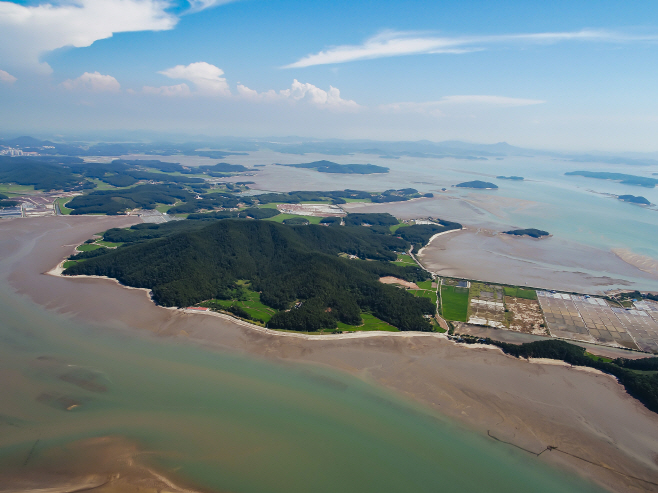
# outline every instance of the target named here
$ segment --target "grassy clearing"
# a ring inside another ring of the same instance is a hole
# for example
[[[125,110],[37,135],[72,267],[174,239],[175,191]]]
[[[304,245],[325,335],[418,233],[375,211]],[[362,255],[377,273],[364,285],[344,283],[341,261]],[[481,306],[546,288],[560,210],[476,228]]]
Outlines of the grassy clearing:
[[[400,228],[409,226],[409,224],[400,222],[396,225],[390,226],[390,228],[389,228],[392,233],[394,233]]]
[[[168,204],[158,204],[155,209],[159,212],[164,213],[165,213],[171,208],[182,203],[181,201],[177,201],[174,205]]]
[[[94,243],[108,248],[115,248],[120,246],[124,244],[125,243],[117,243],[109,242],[102,240],[98,240]]]
[[[381,320],[369,313],[361,313],[363,324],[359,326],[348,325],[340,322],[337,325],[338,330],[354,332],[355,331],[399,331],[397,328]]]
[[[261,208],[276,209],[277,209],[277,206],[283,204],[281,203],[269,203],[265,204],[262,204],[257,207]]]
[[[404,265],[408,265],[415,266],[417,265],[415,261],[408,255],[404,254],[397,254],[397,260],[391,262],[395,263],[399,263]]]
[[[408,290],[415,296],[420,297],[424,297],[429,298],[436,306],[438,296],[435,290],[428,290],[422,289],[420,290]]]
[[[304,218],[308,220],[312,224],[319,224],[323,218],[321,217],[310,216],[306,216],[290,214],[280,214],[270,218],[263,219],[267,221],[272,221],[282,223],[285,219],[300,218]]]
[[[260,294],[251,290],[245,289],[244,292],[244,299],[222,300],[215,299],[201,303],[200,306],[225,310],[232,306],[237,306],[241,308],[246,312],[256,321],[260,320],[266,324],[277,311],[265,305],[260,300]]]
[[[526,299],[533,300],[537,300],[536,290],[522,288],[518,287],[504,287],[504,291],[506,296],[508,296]]]
[[[6,194],[11,196],[12,195],[21,195],[27,193],[34,192],[34,187],[30,186],[18,185],[14,184],[0,183],[0,193]]]
[[[80,245],[75,249],[79,252],[85,252],[95,250],[103,247],[101,245],[92,243],[90,244],[85,243],[85,244]]]
[[[426,290],[432,290],[432,280],[429,280],[425,281],[421,281],[416,283],[419,287],[420,288]]]
[[[63,268],[65,269],[82,261],[84,260],[68,260],[63,263]]]
[[[595,355],[585,351],[585,355],[595,361],[598,361],[608,363],[612,363],[613,359]]]
[[[442,310],[442,314],[444,318],[448,320],[466,322],[468,315],[469,293],[468,288],[462,288],[454,286],[449,286],[441,285]]]
[[[72,197],[61,197],[57,199],[56,199],[60,212],[64,215],[69,215],[72,211],[72,209],[67,208],[66,209],[65,204],[72,200]]]
[[[344,198],[345,202],[348,203],[369,203],[373,201],[369,198],[365,199],[349,198]]]

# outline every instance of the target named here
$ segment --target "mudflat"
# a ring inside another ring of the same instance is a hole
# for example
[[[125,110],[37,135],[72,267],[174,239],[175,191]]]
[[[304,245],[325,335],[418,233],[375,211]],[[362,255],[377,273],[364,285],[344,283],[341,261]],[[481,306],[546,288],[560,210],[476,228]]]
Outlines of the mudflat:
[[[436,335],[402,333],[363,337],[308,339],[255,329],[228,319],[155,306],[144,292],[125,288],[108,279],[62,278],[45,274],[72,252],[76,244],[107,228],[133,224],[138,219],[123,217],[83,217],[61,216],[55,217],[0,221],[0,237],[12,238],[2,256],[12,259],[8,280],[14,289],[49,309],[87,323],[124,330],[148,331],[186,344],[191,342],[224,351],[236,352],[280,361],[303,362],[325,365],[348,372],[370,383],[385,386],[426,405],[443,415],[453,418],[466,427],[538,453],[550,445],[558,449],[544,452],[536,459],[572,470],[613,491],[658,491],[658,417],[628,395],[612,376],[559,365],[523,361],[505,355],[496,349],[461,346]]]

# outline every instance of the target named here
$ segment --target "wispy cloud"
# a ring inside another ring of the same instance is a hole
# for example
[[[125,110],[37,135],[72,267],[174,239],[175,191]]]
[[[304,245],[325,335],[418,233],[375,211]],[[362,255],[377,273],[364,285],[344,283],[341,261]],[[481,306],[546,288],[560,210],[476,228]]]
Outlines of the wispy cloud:
[[[113,76],[100,74],[98,71],[92,73],[86,72],[76,79],[69,79],[61,83],[61,86],[69,90],[82,90],[92,92],[120,92],[120,84]]]
[[[388,57],[423,54],[460,54],[484,50],[493,45],[514,45],[547,44],[570,41],[620,43],[658,40],[658,35],[634,36],[608,31],[584,29],[572,32],[554,32],[502,35],[480,36],[449,37],[433,36],[425,33],[386,31],[370,38],[360,45],[344,45],[333,47],[315,54],[310,54],[282,68],[300,68],[319,65],[344,63],[353,61]]]
[[[6,83],[9,84],[13,84],[17,79],[17,78],[7,72],[3,70],[0,70],[0,82]]]

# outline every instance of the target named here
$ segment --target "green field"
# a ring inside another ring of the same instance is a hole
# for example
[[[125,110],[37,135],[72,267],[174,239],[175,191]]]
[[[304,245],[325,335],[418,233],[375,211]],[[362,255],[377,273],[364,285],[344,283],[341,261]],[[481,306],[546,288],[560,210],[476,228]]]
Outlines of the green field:
[[[257,207],[262,208],[277,209],[278,204],[279,205],[281,205],[281,203],[268,203],[266,204],[262,204]]]
[[[409,290],[414,296],[421,297],[425,297],[429,298],[436,306],[438,296],[435,290],[428,290],[423,289],[419,290]]]
[[[532,300],[536,300],[537,296],[535,290],[522,288],[518,287],[504,287],[504,291],[506,296],[508,296],[526,299]]]
[[[323,217],[308,216],[304,216],[291,214],[280,214],[270,218],[263,219],[266,221],[272,221],[282,223],[284,220],[294,218],[304,218],[308,220],[312,224],[319,224]]]
[[[201,303],[200,306],[218,309],[226,309],[233,305],[235,305],[243,309],[252,317],[257,320],[262,320],[266,324],[277,311],[265,305],[260,300],[260,294],[256,292],[245,289],[244,291],[245,295],[243,300],[222,300],[214,299]]]
[[[34,187],[30,186],[18,185],[14,184],[0,183],[0,193],[11,195],[20,195],[26,193],[34,192]]]
[[[468,314],[469,294],[468,288],[462,288],[454,286],[441,285],[442,313],[443,317],[448,320],[466,322]]]
[[[415,261],[411,258],[411,256],[404,254],[397,254],[397,260],[391,262],[406,265],[416,266],[417,265]]]
[[[102,240],[98,240],[94,243],[108,248],[115,248],[120,246],[124,244],[125,243],[117,243],[109,242]]]
[[[360,203],[371,202],[373,201],[369,198],[365,199],[349,198],[343,198],[343,201],[344,199],[346,203]]]
[[[409,226],[409,224],[400,222],[396,225],[390,226],[390,228],[389,228],[392,233],[394,233],[401,227],[405,227]]]
[[[338,330],[347,331],[398,331],[397,328],[377,318],[372,314],[363,312],[361,315],[363,322],[363,324],[359,326],[348,325],[340,322],[337,325]]]
[[[425,281],[421,281],[416,283],[419,287],[420,288],[426,290],[432,290],[432,280],[429,280]]]
[[[157,205],[155,209],[159,212],[164,213],[165,213],[171,208],[181,203],[179,200],[176,204],[172,205],[168,204],[161,204]]]
[[[81,262],[84,260],[68,260],[63,263],[63,268],[65,269],[79,262]]]
[[[69,197],[61,197],[57,199],[56,200],[56,201],[59,207],[60,211],[63,215],[69,215],[72,211],[72,209],[70,209],[66,208],[64,204],[68,203],[73,198]]]
[[[80,245],[75,249],[79,252],[85,252],[95,250],[101,248],[102,248],[102,246],[97,244],[92,243],[90,244],[85,243],[85,244]]]

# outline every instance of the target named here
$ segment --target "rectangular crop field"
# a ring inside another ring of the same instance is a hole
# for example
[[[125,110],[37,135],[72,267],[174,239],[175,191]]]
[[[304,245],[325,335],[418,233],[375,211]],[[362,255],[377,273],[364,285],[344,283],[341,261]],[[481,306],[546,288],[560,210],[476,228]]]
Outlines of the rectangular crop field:
[[[441,285],[441,305],[443,317],[448,320],[466,322],[468,314],[469,294],[469,289],[452,286]]]
[[[537,300],[537,295],[535,290],[517,287],[504,287],[505,295],[507,296],[531,300]]]

